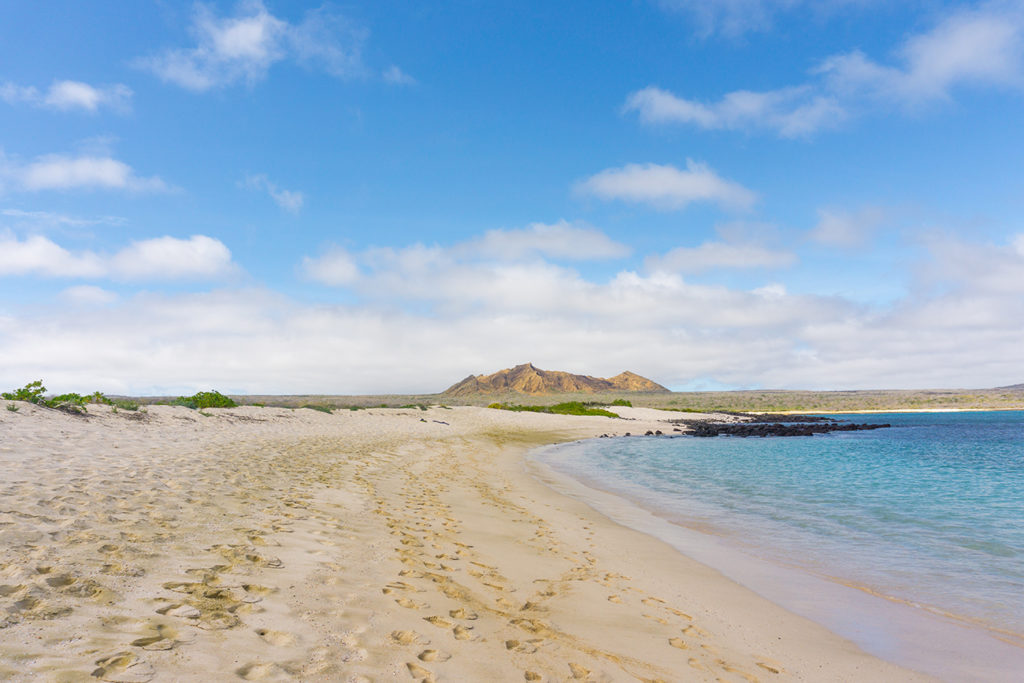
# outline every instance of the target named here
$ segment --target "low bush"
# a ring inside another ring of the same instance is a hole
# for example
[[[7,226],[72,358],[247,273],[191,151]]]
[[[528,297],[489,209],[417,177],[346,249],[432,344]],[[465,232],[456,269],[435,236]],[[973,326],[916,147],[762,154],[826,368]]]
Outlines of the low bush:
[[[41,380],[37,380],[11,392],[5,392],[0,395],[4,399],[30,402],[34,404],[75,414],[81,414],[85,412],[85,405],[88,401],[88,397],[84,397],[76,393],[66,393],[49,398],[45,397],[46,389]]]
[[[13,391],[0,394],[4,399],[11,400],[25,401],[36,404],[45,404],[44,396],[46,389],[41,380],[28,383],[25,387]]]
[[[488,408],[506,410],[517,412],[530,412],[568,415],[620,417],[615,413],[602,409],[587,407],[583,402],[573,401],[549,406],[529,406],[499,403],[491,403]]]
[[[619,398],[612,401],[611,405],[613,406],[632,407],[632,403],[628,400]]]
[[[218,408],[230,408],[237,407],[237,403],[229,397],[222,394],[215,390],[213,391],[200,392],[188,397],[179,397],[170,403],[172,405],[179,405],[193,409]]]
[[[333,414],[333,407],[326,405],[307,404],[302,406],[302,408],[306,408],[322,412],[329,414]]]

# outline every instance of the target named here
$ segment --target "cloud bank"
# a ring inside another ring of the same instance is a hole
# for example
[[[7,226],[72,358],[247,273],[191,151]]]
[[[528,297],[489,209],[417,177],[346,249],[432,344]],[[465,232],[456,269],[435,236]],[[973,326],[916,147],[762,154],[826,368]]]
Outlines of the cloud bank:
[[[214,279],[222,277],[234,271],[229,249],[221,242],[208,236],[196,235],[184,240],[168,236],[137,241],[112,254],[102,254],[87,250],[72,252],[42,235],[31,235],[21,240],[9,232],[0,234],[0,276],[35,276],[47,278],[106,279],[133,281],[153,281],[192,278]]]
[[[91,155],[72,156],[58,155],[45,155],[27,163],[20,163],[7,159],[0,154],[0,190],[6,184],[18,190],[32,192],[55,190],[119,190],[141,193],[173,191],[175,189],[157,176],[146,177],[138,175],[130,165],[109,156]]]
[[[971,245],[947,236],[930,237],[904,297],[891,305],[866,306],[840,298],[794,293],[769,279],[751,290],[706,284],[683,277],[696,272],[695,261],[709,268],[784,268],[792,258],[776,250],[715,242],[669,250],[641,273],[624,267],[606,276],[588,276],[571,265],[560,238],[583,231],[596,247],[583,252],[596,259],[626,252],[594,228],[558,223],[490,233],[449,246],[412,245],[349,252],[337,247],[306,259],[305,273],[314,281],[344,289],[346,304],[314,303],[255,288],[172,294],[144,292],[119,296],[94,284],[79,283],[62,291],[50,305],[0,309],[0,381],[13,386],[43,374],[53,389],[167,393],[217,388],[223,391],[308,393],[433,392],[466,375],[529,360],[541,366],[607,376],[628,368],[676,388],[705,379],[738,387],[807,388],[902,388],[998,386],[1019,381],[1024,361],[1024,234],[1000,244]],[[231,265],[228,248],[209,238],[145,240],[111,254],[69,251],[40,236],[17,240],[8,235],[0,246],[0,272],[15,276],[139,278],[162,272],[170,276],[223,273]]]

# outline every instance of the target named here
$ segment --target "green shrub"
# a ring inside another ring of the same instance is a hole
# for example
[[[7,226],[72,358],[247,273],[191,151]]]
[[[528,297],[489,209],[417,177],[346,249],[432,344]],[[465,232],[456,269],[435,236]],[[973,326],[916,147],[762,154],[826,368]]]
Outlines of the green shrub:
[[[85,404],[88,400],[88,398],[76,393],[67,393],[55,396],[45,401],[45,406],[55,409],[74,414],[81,414],[86,412]]]
[[[611,405],[613,406],[632,407],[632,403],[628,400],[620,398],[612,401]]]
[[[15,405],[17,404],[10,403],[6,405],[7,411],[16,412],[19,410],[19,406]]]
[[[218,408],[228,408],[237,407],[237,403],[230,398],[214,390],[215,391],[199,392],[189,397],[179,397],[170,403],[172,405],[179,405],[193,409]]]
[[[126,399],[117,399],[110,402],[114,408],[129,411],[137,411],[139,408],[139,404],[134,401]]]
[[[323,412],[329,414],[333,414],[333,407],[326,405],[322,405],[306,404],[301,407]]]
[[[617,414],[606,410],[588,407],[583,403],[576,401],[572,401],[549,406],[528,406],[498,403],[491,403],[487,408],[506,410],[517,412],[531,412],[553,414],[590,416],[601,416],[619,418]]]
[[[24,401],[36,404],[44,404],[43,396],[47,390],[40,380],[28,383],[25,387],[11,392],[6,392],[0,395],[3,399]]]

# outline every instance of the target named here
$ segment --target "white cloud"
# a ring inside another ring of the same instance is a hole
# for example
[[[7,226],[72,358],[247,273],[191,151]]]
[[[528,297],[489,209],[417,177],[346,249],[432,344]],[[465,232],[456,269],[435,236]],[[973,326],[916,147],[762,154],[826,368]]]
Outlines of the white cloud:
[[[534,223],[522,229],[498,230],[489,230],[481,238],[464,243],[459,249],[485,257],[500,260],[518,259],[535,255],[567,260],[593,260],[619,258],[626,256],[631,252],[628,246],[614,241],[602,232],[584,224],[574,224],[563,220],[553,224]]]
[[[298,213],[305,204],[305,195],[301,191],[287,190],[281,188],[271,181],[263,174],[256,175],[248,175],[241,184],[241,186],[250,189],[264,191],[283,209],[293,213]]]
[[[191,30],[197,44],[189,48],[170,49],[153,56],[136,60],[139,66],[151,71],[164,80],[194,91],[204,91],[242,81],[251,84],[263,79],[273,64],[289,60],[323,69],[335,77],[344,78],[360,75],[363,71],[361,52],[367,34],[343,18],[329,13],[322,9],[307,12],[302,23],[293,24],[272,15],[260,0],[249,0],[237,4],[235,16],[219,17],[206,5],[197,5]]]
[[[73,252],[40,235],[32,235],[20,240],[10,232],[0,235],[0,276],[36,276],[54,278],[110,279],[136,281],[173,280],[187,278],[216,279],[235,271],[230,252],[225,245],[216,239],[198,234],[187,239],[163,237],[137,241],[113,254],[100,254],[89,250]]]
[[[757,244],[732,244],[725,242],[705,242],[697,247],[679,247],[671,250],[663,255],[650,257],[644,261],[647,271],[658,272],[701,273],[709,270],[722,268],[739,269],[753,269],[758,268],[775,269],[788,267],[796,263],[796,255],[790,252],[771,249]]]
[[[141,177],[128,164],[108,156],[84,156],[72,157],[60,155],[46,155],[26,164],[20,164],[6,160],[0,155],[0,179],[7,178],[19,189],[28,191],[86,189],[124,190],[134,192],[168,192],[174,189],[158,177]]]
[[[417,83],[416,79],[406,73],[396,65],[392,65],[382,73],[383,81],[396,85],[413,85]]]
[[[637,111],[641,121],[651,124],[690,123],[705,129],[743,130],[752,129],[768,129],[788,138],[806,136],[822,128],[833,127],[846,118],[846,111],[833,97],[814,94],[809,87],[797,87],[765,92],[737,91],[726,94],[720,101],[708,104],[682,98],[651,85],[628,96],[624,111]]]
[[[702,201],[715,202],[727,209],[749,209],[757,199],[756,194],[739,184],[722,178],[704,163],[688,160],[686,170],[681,170],[671,165],[645,164],[628,164],[624,167],[607,169],[577,184],[575,191],[608,200],[620,200],[639,203],[646,203],[662,209],[680,209],[693,202]]]
[[[111,291],[92,285],[76,285],[68,288],[62,291],[60,296],[64,299],[72,303],[87,306],[94,306],[111,304],[119,299],[118,295]]]
[[[439,289],[475,288],[484,293],[500,290],[502,278],[511,273],[520,273],[532,268],[540,274],[556,272],[557,267],[542,261],[547,258],[559,261],[590,261],[622,258],[629,255],[630,248],[613,240],[595,228],[562,220],[552,224],[534,223],[520,229],[490,230],[478,237],[446,247],[415,244],[400,248],[372,247],[355,254],[335,245],[318,257],[305,257],[300,269],[308,279],[330,286],[354,286],[359,290],[372,295],[383,292],[425,299],[433,297],[432,291]],[[492,281],[486,284],[472,284],[474,278]],[[511,288],[508,295],[515,296]]]
[[[357,281],[360,275],[358,266],[350,253],[340,247],[333,247],[324,254],[317,258],[305,257],[302,266],[302,270],[309,279],[330,286],[344,286],[349,285]]]
[[[770,0],[656,0],[657,4],[667,10],[686,14],[692,18],[697,33],[704,36],[718,32],[734,38],[749,32],[766,31],[772,27],[775,15],[801,9],[820,15],[827,15],[847,7],[875,4],[872,0]]]
[[[133,92],[128,86],[121,84],[102,86],[95,86],[79,81],[63,80],[53,82],[45,93],[32,86],[19,86],[10,82],[0,85],[0,98],[11,104],[19,103],[65,111],[77,109],[89,112],[95,112],[104,107],[120,112],[128,112]]]
[[[55,225],[77,227],[105,224],[110,225],[122,225],[126,223],[126,218],[115,216],[103,216],[92,218],[85,218],[48,211],[30,211],[18,209],[9,208],[0,210],[0,215],[16,219],[34,225]]]
[[[884,218],[884,212],[880,209],[872,207],[866,207],[854,212],[842,211],[830,209],[820,209],[818,213],[819,221],[809,234],[809,239],[823,244],[844,247],[854,247],[864,245],[877,229]]]
[[[0,235],[0,276],[40,275],[50,277],[102,277],[106,271],[102,258],[93,253],[89,252],[74,254],[45,237],[37,235],[30,236],[24,240],[19,240],[12,234]]]
[[[958,9],[941,19],[931,30],[911,36],[897,49],[894,63],[882,64],[858,50],[830,56],[812,70],[812,79],[803,84],[764,91],[735,90],[712,102],[686,98],[653,86],[630,93],[623,110],[636,112],[641,121],[648,124],[689,124],[705,129],[757,131],[766,130],[788,138],[809,136],[820,130],[835,127],[855,113],[876,108],[919,107],[927,103],[952,99],[956,87],[985,87],[1024,88],[1024,1],[990,2],[975,9]],[[736,10],[767,6],[759,1],[706,4],[710,8],[727,6]]]
[[[934,236],[926,240],[926,245],[934,258],[922,267],[922,277],[927,284],[945,287],[955,287],[959,293],[1017,296],[1024,295],[1024,233],[1017,233],[1004,245],[968,243],[948,236]]]
[[[823,74],[832,90],[849,95],[864,95],[905,104],[915,104],[932,100],[949,99],[952,88],[963,85],[1004,86],[1020,88],[1024,83],[1024,5],[1012,2],[988,4],[977,10],[959,10],[939,22],[931,31],[910,37],[898,50],[899,64],[892,66],[879,64],[858,51],[834,56],[824,61],[817,71]]]
[[[233,269],[230,250],[219,240],[203,235],[195,235],[187,239],[180,239],[167,236],[134,242],[114,255],[110,260],[110,271],[118,277],[131,280],[199,278],[216,278],[226,275]]]

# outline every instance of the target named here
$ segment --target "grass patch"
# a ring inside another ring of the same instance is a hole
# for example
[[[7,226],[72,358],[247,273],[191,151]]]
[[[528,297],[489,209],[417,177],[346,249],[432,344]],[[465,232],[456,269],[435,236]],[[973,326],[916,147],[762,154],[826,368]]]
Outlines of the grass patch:
[[[488,407],[494,409],[507,410],[515,412],[530,412],[565,415],[594,416],[601,416],[619,418],[618,414],[602,409],[589,407],[584,403],[577,401],[572,401],[548,406],[535,405],[531,406],[502,403],[492,403]]]
[[[428,407],[424,404],[409,404],[405,405],[399,406],[400,409],[418,409],[422,411],[427,411]]]
[[[628,400],[620,398],[613,400],[611,404],[613,406],[632,407],[632,403]]]
[[[20,408],[20,407],[12,403],[8,403],[6,407],[8,411],[15,412],[17,412]]]
[[[134,401],[126,399],[115,399],[109,402],[113,405],[113,408],[128,411],[139,411],[139,404]]]
[[[328,414],[332,414],[334,409],[330,406],[321,404],[306,404],[301,407],[322,412]]]

